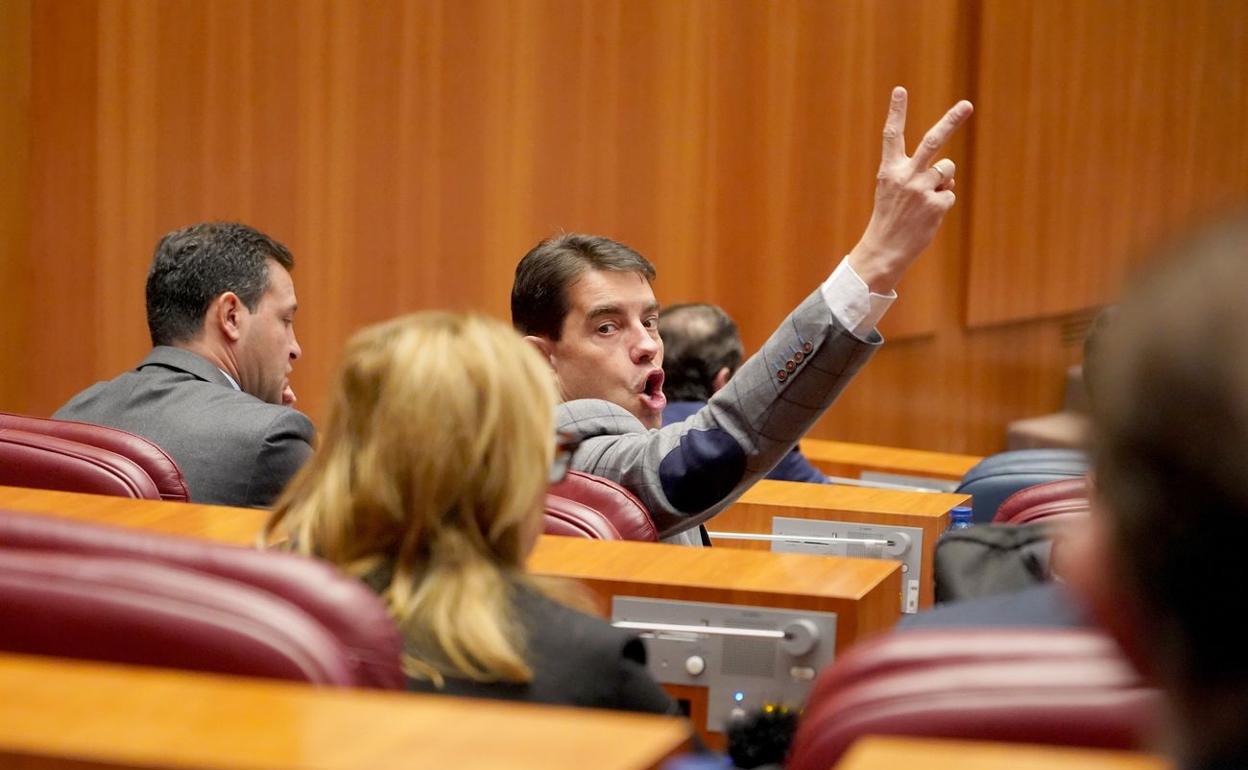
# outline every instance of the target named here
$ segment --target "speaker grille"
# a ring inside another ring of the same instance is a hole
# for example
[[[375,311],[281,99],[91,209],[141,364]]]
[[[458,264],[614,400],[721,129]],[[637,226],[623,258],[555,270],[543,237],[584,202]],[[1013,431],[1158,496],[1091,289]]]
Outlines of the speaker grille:
[[[723,638],[721,672],[725,675],[762,677],[771,678],[775,670],[776,646],[775,640]],[[759,628],[760,626],[747,623],[730,621],[724,625],[741,628]]]

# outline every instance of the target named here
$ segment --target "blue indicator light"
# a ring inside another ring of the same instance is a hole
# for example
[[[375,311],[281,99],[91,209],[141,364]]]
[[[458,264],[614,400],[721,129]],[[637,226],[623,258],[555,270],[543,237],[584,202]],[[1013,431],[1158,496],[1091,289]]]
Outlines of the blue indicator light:
[[[739,703],[744,700],[745,695],[742,691],[738,691],[733,694],[734,701]]]

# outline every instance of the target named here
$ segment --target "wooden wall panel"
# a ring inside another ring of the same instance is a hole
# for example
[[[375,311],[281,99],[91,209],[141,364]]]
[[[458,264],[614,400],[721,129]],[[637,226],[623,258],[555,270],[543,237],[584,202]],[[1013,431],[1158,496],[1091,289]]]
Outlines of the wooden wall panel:
[[[1024,3],[1013,0],[983,0],[975,138],[968,323],[982,325],[1059,314],[1113,301],[1128,269],[1155,240],[1193,217],[1248,198],[1248,145],[1243,138],[1248,113],[1248,10],[1239,0],[1207,0],[1152,2],[1060,0]]]
[[[605,233],[634,245],[656,261],[660,299],[717,301],[739,317],[749,343],[758,344],[854,243],[869,214],[878,138],[890,85],[905,81],[914,92],[913,125],[934,120],[956,96],[957,1],[859,0],[848,2],[497,0],[356,3],[333,0],[38,2],[34,25],[35,247],[40,299],[72,303],[72,309],[37,334],[35,349],[39,385],[12,399],[10,408],[46,414],[79,388],[135,363],[148,349],[141,289],[153,245],[163,232],[200,219],[243,219],[287,242],[295,253],[300,335],[306,357],[293,372],[302,407],[319,419],[323,393],[344,339],[364,324],[423,307],[474,309],[505,317],[515,261],[538,239],[562,229]],[[931,333],[938,294],[927,285],[954,248],[945,243],[903,289],[907,298],[887,321],[896,337]],[[892,21],[905,14],[921,22],[899,29]],[[63,256],[76,250],[89,264]]]
[[[23,372],[0,387],[0,408],[46,415],[84,385],[135,363],[147,350],[142,284],[156,238],[173,227],[204,219],[243,219],[287,242],[296,254],[303,359],[293,373],[302,408],[321,420],[324,391],[344,340],[363,324],[423,308],[476,309],[506,318],[514,262],[538,239],[562,229],[605,233],[635,246],[657,263],[661,301],[716,301],[737,317],[751,350],[853,244],[868,217],[881,123],[890,85],[903,82],[912,92],[910,143],[958,97],[974,98],[978,112],[948,153],[959,162],[959,202],[936,243],[907,279],[883,329],[889,343],[812,434],[821,437],[982,454],[1002,448],[1005,422],[1058,408],[1065,369],[1080,353],[1063,336],[1063,314],[1111,300],[1136,245],[1191,214],[1248,192],[1248,149],[1234,132],[1248,114],[1245,5],[1227,0],[1086,3],[988,0],[452,0],[353,2],[342,0],[31,0],[27,68],[18,45],[0,52],[9,80],[29,78],[30,108],[6,103],[5,146],[30,144],[29,161],[4,170],[29,181],[5,190],[0,216],[13,217],[29,199],[28,248],[3,265],[5,283],[22,285],[0,319],[19,341],[0,350],[0,369]]]
[[[20,399],[27,387],[19,365],[28,355],[30,309],[27,303],[26,287],[31,283],[27,253],[30,219],[29,175],[30,127],[30,91],[32,11],[30,0],[14,0],[0,4],[0,95],[0,155],[4,160],[0,164],[0,285],[5,291],[4,301],[0,301],[0,363],[0,406]]]

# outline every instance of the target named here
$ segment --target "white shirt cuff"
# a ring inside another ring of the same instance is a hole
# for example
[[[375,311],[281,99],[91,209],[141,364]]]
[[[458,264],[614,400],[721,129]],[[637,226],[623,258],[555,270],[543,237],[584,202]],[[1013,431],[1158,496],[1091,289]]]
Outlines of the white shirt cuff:
[[[885,295],[870,292],[869,287],[853,269],[845,258],[821,285],[821,293],[830,310],[840,323],[860,338],[866,337],[875,327],[897,297],[895,290]]]

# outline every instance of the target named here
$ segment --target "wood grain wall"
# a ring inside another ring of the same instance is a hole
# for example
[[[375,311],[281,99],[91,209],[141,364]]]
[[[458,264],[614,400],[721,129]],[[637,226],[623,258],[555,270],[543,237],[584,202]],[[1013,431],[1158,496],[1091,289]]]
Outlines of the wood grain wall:
[[[168,229],[202,219],[244,219],[284,241],[295,251],[303,358],[293,374],[303,409],[320,419],[323,393],[344,339],[363,324],[426,307],[473,309],[505,317],[512,269],[533,242],[560,229],[605,233],[637,247],[657,264],[660,301],[716,301],[737,317],[752,348],[854,243],[869,214],[879,132],[890,85],[903,82],[913,93],[910,141],[959,96],[979,101],[972,127],[948,151],[960,164],[960,201],[937,242],[901,287],[902,298],[885,323],[889,343],[814,432],[819,436],[979,453],[999,449],[1007,420],[1050,411],[1060,402],[1062,371],[1079,353],[1061,338],[1069,315],[1112,298],[1136,242],[1190,213],[1248,192],[1248,155],[1221,145],[1243,127],[1246,87],[1243,4],[1222,1],[1088,4],[978,0],[476,0],[356,3],[321,0],[12,0],[3,35],[31,41],[3,51],[3,78],[29,82],[30,109],[5,104],[3,147],[30,147],[0,211],[6,234],[5,285],[21,287],[0,318],[20,339],[0,352],[0,408],[47,414],[79,388],[137,362],[147,349],[141,286],[153,244]]]
[[[27,358],[28,323],[25,288],[28,284],[27,243],[30,219],[29,190],[31,21],[29,3],[0,3],[0,169],[0,287],[5,297],[0,303],[0,410],[6,405],[24,403],[30,389],[21,374],[21,362]]]

